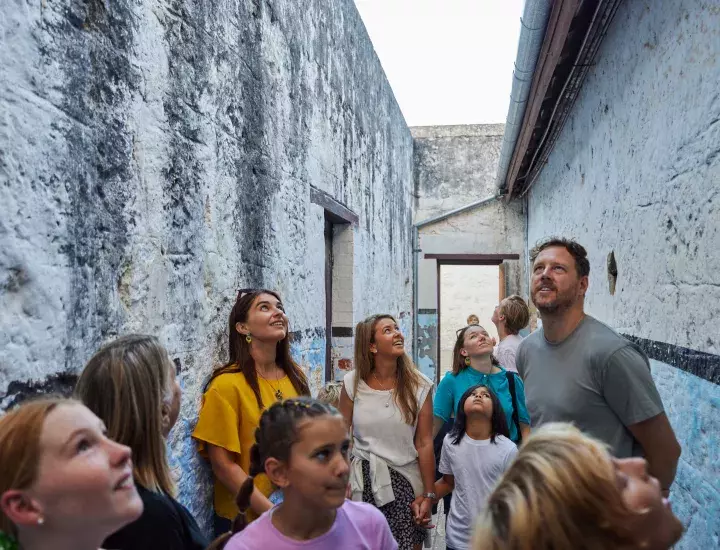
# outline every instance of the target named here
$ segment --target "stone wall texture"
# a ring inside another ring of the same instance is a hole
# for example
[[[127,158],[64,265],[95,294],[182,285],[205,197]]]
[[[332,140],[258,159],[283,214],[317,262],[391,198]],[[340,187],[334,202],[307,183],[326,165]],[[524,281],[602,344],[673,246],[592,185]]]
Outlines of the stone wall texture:
[[[625,334],[711,354],[707,360],[716,363],[720,352],[720,248],[720,12],[713,2],[662,0],[658,2],[622,2],[563,131],[528,197],[528,244],[554,234],[576,237],[588,250],[591,263],[591,280],[586,305],[589,312]],[[680,547],[689,549],[718,547],[720,539],[720,416],[717,410],[720,399],[720,377],[712,382],[664,363],[653,362],[653,370],[672,423],[684,447],[673,497],[674,505],[689,529]],[[610,294],[607,272],[607,257],[613,251],[617,264],[617,290]]]
[[[415,221],[421,221],[444,213],[495,194],[495,181],[504,131],[504,124],[482,125],[428,126],[411,128],[415,143],[414,149],[415,191],[416,208],[414,213]]]
[[[308,373],[314,391],[323,383],[325,354],[324,210],[308,200],[311,184],[359,215],[354,231],[353,321],[379,310],[402,316],[407,331],[412,307],[411,254],[412,139],[352,0],[167,0],[34,2],[10,0],[0,3],[0,402],[6,408],[31,393],[67,389],[92,352],[111,338],[130,331],[157,334],[182,366],[183,402],[181,416],[171,440],[176,473],[182,476],[180,498],[206,526],[211,508],[207,469],[190,440],[204,382],[215,364],[226,359],[226,319],[239,287],[269,287],[282,292],[295,336],[293,351]]]

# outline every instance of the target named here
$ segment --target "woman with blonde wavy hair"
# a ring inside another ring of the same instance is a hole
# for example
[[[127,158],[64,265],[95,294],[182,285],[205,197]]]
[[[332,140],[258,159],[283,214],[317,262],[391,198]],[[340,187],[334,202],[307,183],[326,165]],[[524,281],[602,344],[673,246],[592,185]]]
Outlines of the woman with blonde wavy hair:
[[[115,533],[104,542],[103,547],[108,550],[202,550],[207,544],[207,539],[188,510],[174,499],[175,488],[166,454],[166,438],[178,418],[181,392],[176,376],[176,368],[165,349],[154,336],[132,334],[118,338],[100,349],[90,360],[81,374],[75,389],[75,395],[106,424],[109,438],[131,448],[133,458],[133,477],[144,506],[144,513],[139,519]]]
[[[479,519],[472,548],[477,550],[595,550],[667,550],[681,538],[684,527],[673,513],[667,499],[663,498],[658,480],[648,474],[646,460],[639,458],[615,459],[609,453],[606,444],[585,435],[569,424],[546,424],[532,434],[522,446],[515,460],[496,487]]]
[[[391,315],[382,314],[369,317],[356,325],[354,359],[354,369],[344,377],[340,400],[340,410],[351,430],[353,441],[350,478],[352,499],[373,504],[382,511],[401,550],[419,548],[427,534],[420,524],[427,523],[433,500],[435,466],[432,432],[432,382],[417,370],[404,348],[404,338],[395,319]]]

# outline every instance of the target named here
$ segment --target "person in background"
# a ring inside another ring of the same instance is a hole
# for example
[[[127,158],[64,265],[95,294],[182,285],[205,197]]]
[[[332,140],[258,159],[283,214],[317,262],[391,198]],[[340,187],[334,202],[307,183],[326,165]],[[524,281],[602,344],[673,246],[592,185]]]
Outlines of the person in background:
[[[24,550],[97,550],[107,536],[140,517],[144,505],[133,482],[133,467],[130,449],[107,438],[102,421],[83,405],[73,400],[47,398],[26,403],[0,417],[0,541],[4,548],[18,548]]]
[[[318,394],[318,401],[332,406],[336,408],[339,408],[340,397],[342,382],[328,382],[325,386]]]
[[[652,377],[648,359],[641,349],[618,334],[612,329],[584,312],[584,298],[588,287],[590,267],[586,250],[574,240],[552,238],[539,244],[529,253],[532,264],[531,297],[543,321],[542,328],[529,335],[520,345],[516,358],[518,370],[525,383],[527,404],[534,427],[550,422],[570,422],[585,432],[607,443],[616,457],[644,456],[648,461],[650,473],[658,478],[666,496],[675,477],[681,450]]]
[[[511,372],[517,372],[516,363],[516,352],[523,339],[518,332],[528,325],[530,317],[529,309],[523,298],[517,295],[512,295],[504,299],[500,303],[494,310],[491,320],[496,327],[500,341],[495,350],[494,354],[499,363],[507,370]]]
[[[667,499],[663,498],[658,480],[649,475],[646,460],[639,458],[614,459],[603,442],[585,435],[570,424],[551,423],[534,430],[490,496],[480,515],[471,548],[475,550],[637,550],[668,550],[682,537],[683,525],[673,513]]]
[[[350,480],[352,499],[371,503],[382,511],[401,550],[420,549],[427,533],[426,529],[416,523],[430,515],[434,495],[434,476],[435,466],[432,433],[432,382],[418,371],[405,351],[404,338],[394,318],[389,315],[374,315],[357,324],[355,332],[354,370],[345,375],[340,400],[340,410],[347,424],[351,428],[353,441]]]
[[[476,314],[472,314],[468,316],[467,320],[467,324],[468,326],[475,325],[479,325],[479,318]]]
[[[263,410],[273,403],[287,398],[310,394],[306,376],[290,355],[289,324],[280,296],[276,292],[260,289],[244,289],[239,292],[229,317],[229,362],[214,372],[206,386],[198,421],[193,434],[201,454],[209,459],[215,479],[214,489],[215,529],[216,537],[231,530],[232,519],[238,514],[236,496],[247,477],[251,459],[250,450],[255,441],[255,434]],[[266,476],[260,475],[255,481],[255,489],[251,496],[249,518],[254,519],[274,505],[269,498],[274,489]]]
[[[500,401],[506,417],[511,440],[518,445],[530,432],[530,420],[525,404],[523,382],[516,373],[507,372],[497,361],[493,355],[494,340],[482,326],[467,326],[457,331],[457,338],[453,353],[453,370],[445,375],[439,385],[436,393],[433,412],[434,416],[433,434],[437,434],[445,423],[456,417],[461,396],[471,387],[481,384],[491,388]]]
[[[101,419],[107,428],[107,436],[132,450],[134,482],[144,505],[144,512],[140,518],[112,535],[102,544],[105,550],[202,550],[208,542],[190,512],[174,499],[175,489],[166,454],[166,440],[179,415],[181,392],[176,376],[176,368],[165,349],[154,336],[128,335],[117,339],[100,349],[90,360],[80,375],[75,390],[75,396],[96,415]]]
[[[497,396],[486,386],[478,385],[468,389],[461,397],[453,429],[444,439],[439,469],[443,476],[435,485],[435,491],[439,499],[453,491],[453,497],[446,527],[446,550],[466,550],[469,546],[475,520],[479,512],[483,509],[492,490],[517,453],[517,446],[510,441],[506,418]]]
[[[254,550],[261,548],[276,550],[394,550],[398,548],[383,515],[373,506],[344,499],[349,472],[349,442],[347,429],[342,418],[334,407],[309,398],[294,398],[273,404],[261,417],[255,444],[251,452],[250,476],[244,482],[237,499],[240,514],[233,523],[233,531],[216,540],[208,550]],[[274,485],[283,489],[284,501],[248,525],[245,515],[253,489],[253,476],[264,471]]]

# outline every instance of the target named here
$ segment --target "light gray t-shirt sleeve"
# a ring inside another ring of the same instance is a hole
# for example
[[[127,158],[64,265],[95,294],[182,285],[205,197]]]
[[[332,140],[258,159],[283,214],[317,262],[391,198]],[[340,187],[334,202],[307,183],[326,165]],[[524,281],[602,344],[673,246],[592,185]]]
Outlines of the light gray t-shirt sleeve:
[[[513,443],[512,447],[509,448],[505,458],[504,466],[504,470],[507,470],[517,455],[518,451],[517,447]]]
[[[603,396],[610,407],[626,427],[638,423],[656,416],[664,411],[663,404],[652,377],[647,359],[634,347],[627,345],[614,352],[609,358],[605,366],[602,379]]]
[[[515,355],[515,365],[518,373],[524,381],[525,375],[525,350],[527,346],[527,339],[524,339],[520,344]]]

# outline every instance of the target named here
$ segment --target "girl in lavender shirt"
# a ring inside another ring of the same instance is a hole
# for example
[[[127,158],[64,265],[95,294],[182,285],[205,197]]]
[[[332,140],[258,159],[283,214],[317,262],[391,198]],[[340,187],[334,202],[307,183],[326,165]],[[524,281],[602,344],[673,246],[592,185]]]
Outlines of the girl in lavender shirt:
[[[242,513],[234,520],[233,531],[218,538],[207,550],[252,550],[256,549],[289,550],[303,549],[310,550],[397,550],[398,546],[382,513],[370,504],[345,500],[349,474],[348,452],[349,448],[348,432],[343,420],[335,408],[310,398],[300,397],[276,403],[262,414],[251,456],[250,475],[242,485],[237,498],[238,507]],[[253,477],[264,472],[274,485],[283,491],[284,501],[263,514],[249,525],[244,515],[248,508],[253,489]]]

